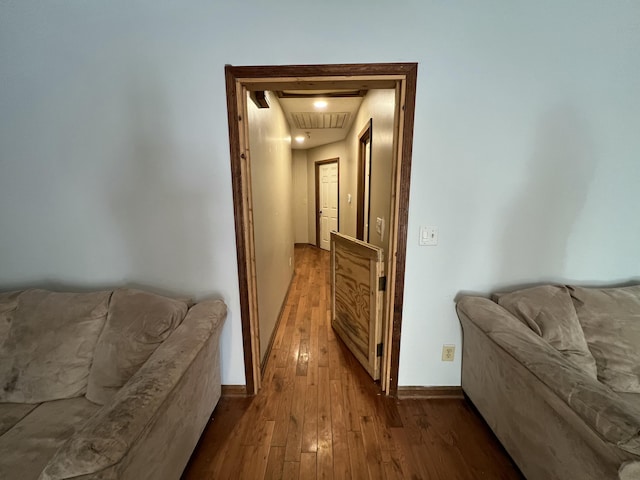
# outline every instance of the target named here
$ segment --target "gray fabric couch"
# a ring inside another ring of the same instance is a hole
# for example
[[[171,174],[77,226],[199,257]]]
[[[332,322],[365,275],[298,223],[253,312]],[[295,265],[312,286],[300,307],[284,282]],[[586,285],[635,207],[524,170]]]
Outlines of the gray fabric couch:
[[[463,329],[462,387],[526,477],[531,480],[576,479],[585,480],[640,479],[640,286],[602,289],[546,285],[493,296],[492,300],[483,297],[463,296],[458,300],[457,310]]]
[[[120,479],[178,479],[182,472],[220,396],[219,338],[227,307],[219,300],[204,301],[194,305],[185,300],[172,299],[137,290],[121,289],[111,292],[63,293],[40,290],[0,293],[0,476],[3,480]]]

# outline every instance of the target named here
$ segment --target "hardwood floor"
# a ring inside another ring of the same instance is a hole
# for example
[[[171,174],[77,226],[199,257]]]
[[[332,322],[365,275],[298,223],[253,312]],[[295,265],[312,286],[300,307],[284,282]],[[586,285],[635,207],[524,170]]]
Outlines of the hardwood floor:
[[[183,480],[232,479],[443,479],[523,479],[521,475],[488,427],[466,400],[450,399],[427,400],[415,399],[399,400],[382,395],[379,389],[336,336],[330,326],[329,303],[330,287],[328,282],[329,254],[314,247],[296,247],[296,272],[267,363],[262,390],[254,397],[222,397],[183,475]]]

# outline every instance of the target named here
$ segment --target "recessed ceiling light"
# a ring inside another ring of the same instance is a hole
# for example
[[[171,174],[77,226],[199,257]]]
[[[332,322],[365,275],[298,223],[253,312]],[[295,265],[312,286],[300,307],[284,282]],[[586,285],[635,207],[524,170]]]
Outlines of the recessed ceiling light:
[[[320,109],[326,108],[328,104],[327,101],[323,100],[318,100],[313,103],[314,107]]]
[[[305,137],[301,135],[299,135],[295,137],[295,141],[298,143],[303,143],[305,141]]]

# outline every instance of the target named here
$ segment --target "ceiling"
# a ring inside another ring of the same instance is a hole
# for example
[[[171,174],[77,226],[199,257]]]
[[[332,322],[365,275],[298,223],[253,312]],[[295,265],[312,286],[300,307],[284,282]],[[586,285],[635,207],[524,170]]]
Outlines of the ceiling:
[[[307,149],[342,140],[347,136],[362,102],[365,90],[286,90],[284,91],[274,92],[290,126],[292,139],[292,149]],[[319,100],[328,102],[325,108],[317,108],[313,103]],[[304,137],[304,142],[296,142],[296,137]]]

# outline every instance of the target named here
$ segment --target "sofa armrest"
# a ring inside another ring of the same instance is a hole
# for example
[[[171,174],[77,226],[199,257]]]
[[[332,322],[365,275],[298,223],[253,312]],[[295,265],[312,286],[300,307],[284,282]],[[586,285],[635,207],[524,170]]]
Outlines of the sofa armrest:
[[[214,342],[216,355],[218,351],[217,345],[223,321],[226,315],[226,306],[221,300],[200,302],[190,309],[184,321],[175,331],[150,357],[147,361],[121,389],[114,398],[91,418],[84,427],[64,444],[45,468],[40,478],[44,480],[59,480],[80,477],[90,479],[92,474],[116,469],[112,468],[124,459],[148,433],[153,423],[159,421],[168,422],[160,413],[167,410],[167,403],[174,402],[175,392],[186,373],[208,344]],[[120,478],[120,473],[108,474],[99,473],[95,478]],[[171,435],[171,428],[179,428],[172,424],[162,426],[166,434]],[[184,420],[178,418],[169,420],[177,425]],[[168,443],[173,439],[167,438]]]
[[[565,359],[561,353],[523,324],[515,317],[499,305],[485,298],[468,296],[460,299],[457,305],[458,314],[476,325],[494,342],[547,386],[583,419],[585,423],[607,441],[616,445],[621,449],[636,455],[640,455],[640,409],[623,399],[603,384],[593,379]]]

